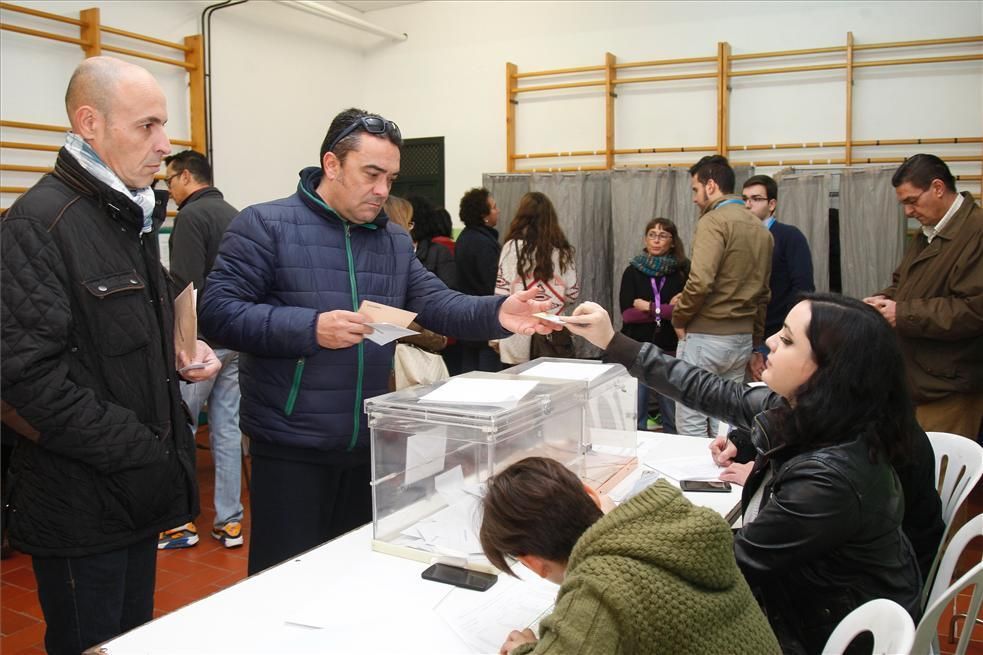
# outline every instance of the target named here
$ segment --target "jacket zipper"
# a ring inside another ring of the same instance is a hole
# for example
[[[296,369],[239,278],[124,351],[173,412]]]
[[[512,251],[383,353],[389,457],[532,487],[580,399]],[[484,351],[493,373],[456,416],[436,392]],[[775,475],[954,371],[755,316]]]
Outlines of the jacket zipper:
[[[347,451],[354,450],[360,428],[360,422],[362,398],[362,390],[364,367],[364,341],[358,343],[358,369],[355,393],[355,404],[353,410],[353,431]],[[352,311],[358,312],[358,296],[354,265],[350,241],[350,226],[347,222],[344,227],[345,231],[345,242],[352,300]]]
[[[298,394],[306,359],[305,357],[299,357],[296,364],[292,383],[284,409],[285,416],[292,415]]]

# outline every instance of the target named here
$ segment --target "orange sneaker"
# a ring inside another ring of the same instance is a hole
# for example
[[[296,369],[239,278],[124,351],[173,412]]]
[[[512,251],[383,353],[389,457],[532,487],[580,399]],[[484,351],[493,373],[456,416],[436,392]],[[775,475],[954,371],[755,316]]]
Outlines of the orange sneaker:
[[[194,523],[189,522],[183,525],[160,533],[157,548],[161,550],[166,549],[178,549],[191,547],[198,543],[199,537]]]
[[[213,528],[211,535],[221,542],[224,547],[231,548],[242,546],[244,542],[241,523],[237,521],[231,521],[221,526]]]

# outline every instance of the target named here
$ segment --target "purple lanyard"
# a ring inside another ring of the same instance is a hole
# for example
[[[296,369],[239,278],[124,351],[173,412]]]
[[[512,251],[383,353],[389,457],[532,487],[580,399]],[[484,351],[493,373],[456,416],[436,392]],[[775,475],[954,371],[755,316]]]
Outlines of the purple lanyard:
[[[661,327],[661,291],[666,282],[666,277],[664,276],[660,278],[660,282],[657,282],[655,277],[651,277],[650,281],[653,293],[652,312],[651,312],[654,316],[657,327]]]

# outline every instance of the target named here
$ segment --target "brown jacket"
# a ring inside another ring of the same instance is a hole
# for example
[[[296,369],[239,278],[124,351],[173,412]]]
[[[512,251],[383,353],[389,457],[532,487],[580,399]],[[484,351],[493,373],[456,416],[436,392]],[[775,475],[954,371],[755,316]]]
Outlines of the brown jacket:
[[[763,341],[765,314],[770,297],[769,282],[772,260],[773,238],[761,222],[748,211],[739,197],[728,195],[709,205],[699,220],[694,238],[690,274],[672,317],[674,328],[685,328],[687,332],[721,335],[752,334],[755,346]]]
[[[914,236],[893,276],[893,285],[879,293],[896,301],[896,324],[915,403],[922,403],[940,399],[951,393],[963,393],[983,390],[983,211],[969,193],[963,193],[963,204],[930,245],[920,229]]]

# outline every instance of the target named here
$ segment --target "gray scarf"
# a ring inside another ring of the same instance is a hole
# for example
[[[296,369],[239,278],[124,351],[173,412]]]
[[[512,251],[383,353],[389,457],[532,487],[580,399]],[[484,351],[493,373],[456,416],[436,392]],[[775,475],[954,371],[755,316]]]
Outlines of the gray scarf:
[[[68,132],[66,136],[65,148],[78,162],[84,169],[103,183],[130,198],[139,206],[143,213],[143,226],[140,233],[148,233],[152,231],[152,216],[156,203],[155,194],[150,186],[137,189],[129,189],[122,181],[101,159],[98,155],[84,139],[72,132]]]

